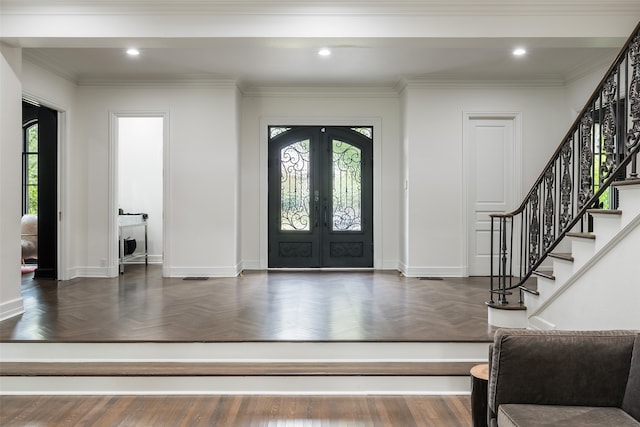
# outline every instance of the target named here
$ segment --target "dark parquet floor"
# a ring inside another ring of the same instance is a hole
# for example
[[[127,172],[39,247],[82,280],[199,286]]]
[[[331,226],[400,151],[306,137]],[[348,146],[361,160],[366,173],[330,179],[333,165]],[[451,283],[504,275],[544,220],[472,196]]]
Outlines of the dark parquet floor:
[[[23,276],[24,314],[0,322],[0,341],[28,340],[74,342],[158,341],[185,342],[294,341],[438,341],[471,342],[492,340],[494,331],[487,323],[487,310],[484,302],[488,297],[488,278],[446,278],[442,280],[423,280],[403,277],[396,272],[360,271],[329,272],[251,271],[238,278],[210,278],[206,280],[185,280],[177,278],[162,278],[160,266],[128,265],[124,275],[111,279],[80,278],[61,282],[34,279],[29,275]]]

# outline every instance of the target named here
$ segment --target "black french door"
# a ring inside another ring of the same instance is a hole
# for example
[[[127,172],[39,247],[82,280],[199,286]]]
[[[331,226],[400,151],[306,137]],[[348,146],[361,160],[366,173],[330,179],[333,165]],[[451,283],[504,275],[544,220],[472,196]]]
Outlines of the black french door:
[[[284,127],[269,127],[268,217],[269,240],[268,267],[310,268],[321,267],[373,267],[373,142],[372,127],[332,127],[306,126]]]
[[[58,203],[57,183],[58,169],[57,155],[58,151],[58,112],[47,107],[36,105],[22,101],[23,131],[36,125],[37,140],[30,145],[25,133],[23,144],[23,213],[37,213],[37,263],[38,267],[34,274],[35,278],[57,279],[57,271],[58,255],[57,251]],[[37,165],[37,174],[33,176],[27,176],[28,156],[35,156]],[[36,182],[37,194],[32,202],[35,206],[36,212],[29,212],[29,187]]]

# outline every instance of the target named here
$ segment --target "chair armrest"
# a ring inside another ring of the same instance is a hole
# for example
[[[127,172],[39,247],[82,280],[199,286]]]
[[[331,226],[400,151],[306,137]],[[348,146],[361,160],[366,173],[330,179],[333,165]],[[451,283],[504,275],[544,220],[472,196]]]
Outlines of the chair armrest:
[[[489,409],[495,413],[500,404],[513,403],[601,406],[611,406],[620,407],[623,399],[630,366],[634,340],[639,331],[544,331],[500,329],[495,333],[488,388]]]

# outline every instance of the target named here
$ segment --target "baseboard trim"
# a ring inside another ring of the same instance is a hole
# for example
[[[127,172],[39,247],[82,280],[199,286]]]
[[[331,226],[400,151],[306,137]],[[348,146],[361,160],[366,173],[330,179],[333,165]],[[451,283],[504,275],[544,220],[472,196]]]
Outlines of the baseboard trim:
[[[24,313],[24,309],[23,298],[20,297],[15,299],[4,302],[0,304],[0,321],[2,321],[21,314]]]
[[[554,330],[556,329],[556,325],[549,322],[543,319],[538,316],[531,316],[529,319],[529,327],[530,329],[541,330]]]
[[[407,277],[464,277],[468,276],[466,267],[461,266],[459,267],[411,267],[401,264],[400,267],[400,271]]]
[[[162,270],[166,277],[182,278],[185,277],[235,277],[239,275],[242,270],[242,266],[240,263],[234,266],[224,267],[168,267]]]

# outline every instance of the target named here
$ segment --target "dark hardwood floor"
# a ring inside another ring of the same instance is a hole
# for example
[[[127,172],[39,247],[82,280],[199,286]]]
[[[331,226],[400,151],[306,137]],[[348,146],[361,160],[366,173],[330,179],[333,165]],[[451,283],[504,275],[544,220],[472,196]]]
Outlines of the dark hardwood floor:
[[[162,278],[160,266],[128,265],[124,275],[113,279],[79,278],[64,282],[33,279],[31,274],[23,277],[24,314],[0,322],[0,341],[28,340],[74,342],[163,341],[179,342],[300,341],[457,341],[472,342],[492,340],[494,331],[487,323],[487,310],[484,302],[488,296],[488,278],[446,278],[442,280],[424,280],[403,277],[396,272],[282,272],[250,271],[238,278],[211,278],[207,280],[185,280],[177,278]]]
[[[161,427],[165,426],[268,427],[368,427],[372,426],[417,427],[435,426],[442,427],[466,427],[471,425],[469,396],[1,396],[0,426],[9,427],[46,426],[88,426],[99,427],[134,426],[138,427],[147,426]]]

